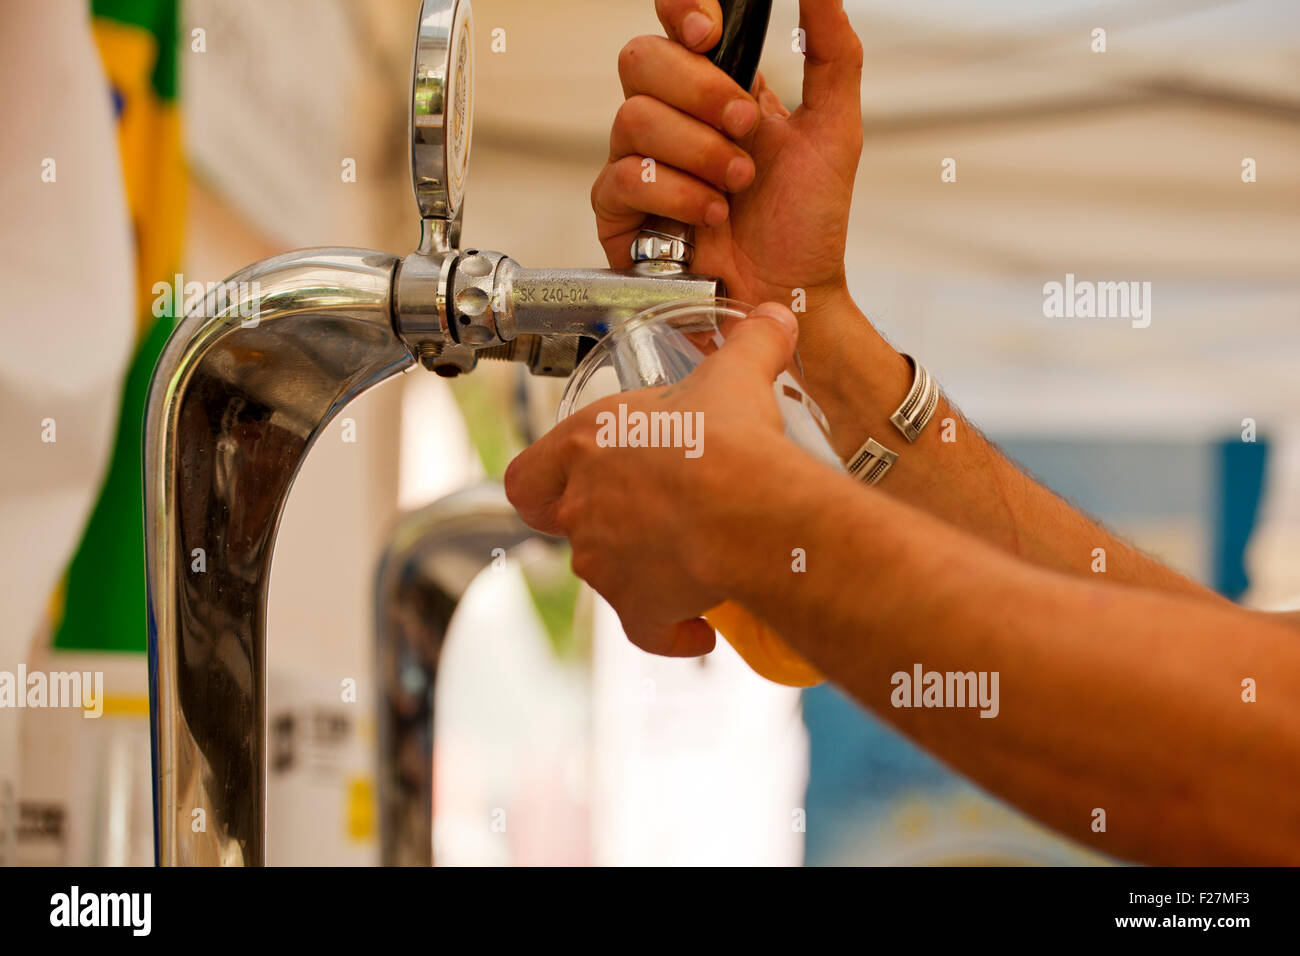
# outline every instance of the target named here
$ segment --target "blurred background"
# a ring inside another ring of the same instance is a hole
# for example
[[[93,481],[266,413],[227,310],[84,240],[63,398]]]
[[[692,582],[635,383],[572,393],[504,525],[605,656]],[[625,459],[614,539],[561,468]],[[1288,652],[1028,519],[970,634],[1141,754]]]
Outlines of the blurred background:
[[[1222,592],[1262,607],[1300,607],[1300,268],[1300,9],[1290,0],[985,0],[845,0],[865,47],[863,154],[847,256],[856,300],[898,348],[919,355],[966,414],[1034,474],[1141,546]],[[407,165],[407,99],[417,0],[142,0],[17,3],[0,15],[10,88],[28,88],[1,154],[7,210],[0,260],[8,357],[0,359],[6,409],[3,539],[6,619],[0,667],[106,672],[105,720],[67,712],[0,710],[0,851],[9,862],[147,862],[150,858],[147,709],[138,484],[140,390],[167,329],[146,317],[154,281],[218,281],[256,260],[302,246],[357,245],[405,255],[419,236]],[[755,677],[725,645],[698,663],[654,659],[628,646],[612,613],[547,555],[513,560],[506,574],[485,573],[462,601],[438,676],[436,849],[440,864],[693,863],[831,864],[1111,862],[1054,836],[955,776],[828,686],[798,694]],[[281,735],[269,785],[271,863],[375,863],[372,587],[379,554],[399,517],[483,477],[494,477],[554,411],[558,386],[484,365],[457,382],[412,373],[349,406],[356,441],[321,439],[299,477],[280,528],[270,605],[271,721]],[[477,93],[463,246],[501,250],[526,265],[604,265],[587,199],[620,101],[616,54],[634,34],[660,31],[650,0],[475,0]],[[1151,321],[1044,318],[1043,284],[1078,279],[1151,282]],[[798,102],[802,57],[792,46],[798,3],[776,0],[762,70],[790,108]],[[34,425],[49,415],[76,434],[51,455]],[[53,155],[67,189],[41,184],[42,159]],[[81,281],[68,283],[67,264],[91,239]],[[339,700],[344,680],[357,681],[358,703]]]

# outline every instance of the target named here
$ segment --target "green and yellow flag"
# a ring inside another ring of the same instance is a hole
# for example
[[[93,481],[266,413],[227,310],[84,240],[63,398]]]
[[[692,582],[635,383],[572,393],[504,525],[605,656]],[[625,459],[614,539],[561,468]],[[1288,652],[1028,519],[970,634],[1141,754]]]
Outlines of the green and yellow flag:
[[[170,280],[179,270],[186,181],[182,152],[177,94],[178,0],[92,0],[94,34],[113,97],[128,205],[133,222],[137,262],[136,288],[138,316],[136,346],[124,386],[111,464],[82,540],[53,603],[54,646],[60,649],[142,651],[146,649],[146,614],[141,463],[143,418],[150,375],[173,325],[173,315],[153,316],[153,283]]]

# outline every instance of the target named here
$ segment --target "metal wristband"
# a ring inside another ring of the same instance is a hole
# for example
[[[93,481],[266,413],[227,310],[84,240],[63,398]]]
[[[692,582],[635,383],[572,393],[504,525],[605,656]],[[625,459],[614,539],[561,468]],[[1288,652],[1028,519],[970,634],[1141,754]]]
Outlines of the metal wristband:
[[[869,485],[873,485],[879,482],[898,459],[898,454],[890,450],[873,439],[869,438],[866,442],[846,464],[849,474]]]
[[[889,419],[909,443],[915,442],[932,418],[937,408],[940,393],[937,383],[927,370],[910,355],[902,354],[913,371],[913,383],[903,402]],[[866,442],[846,464],[851,475],[869,485],[878,483],[898,459],[899,455],[869,437]]]
[[[914,376],[912,386],[903,402],[893,414],[890,420],[909,442],[914,442],[929,422],[937,408],[940,393],[937,383],[927,370],[910,355],[902,354],[913,370]]]

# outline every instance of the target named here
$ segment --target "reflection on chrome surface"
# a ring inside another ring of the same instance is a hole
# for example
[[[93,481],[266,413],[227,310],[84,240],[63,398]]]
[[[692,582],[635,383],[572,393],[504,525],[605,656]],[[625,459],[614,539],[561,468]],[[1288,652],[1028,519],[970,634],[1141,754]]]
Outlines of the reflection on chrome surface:
[[[403,519],[395,529],[381,560],[376,585],[376,612],[381,860],[386,865],[429,866],[433,864],[433,754],[435,695],[438,664],[453,615],[467,589],[482,570],[526,541],[547,539],[528,528],[513,510],[499,483],[486,482],[447,496]]]
[[[364,250],[334,249],[299,252],[271,259],[233,277],[256,291],[255,323],[240,317],[241,303],[231,303],[226,314],[206,318],[200,308],[176,328],[155,369],[147,406],[144,454],[146,549],[158,863],[176,865],[244,865],[265,863],[266,605],[274,539],[288,492],[311,445],[340,409],[357,396],[415,362],[392,328],[390,302],[394,257]]]

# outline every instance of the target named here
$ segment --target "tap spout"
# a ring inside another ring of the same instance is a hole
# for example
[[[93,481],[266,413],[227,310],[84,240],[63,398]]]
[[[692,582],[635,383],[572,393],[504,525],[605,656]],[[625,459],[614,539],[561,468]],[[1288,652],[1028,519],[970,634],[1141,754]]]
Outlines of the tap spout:
[[[381,860],[384,865],[427,866],[433,865],[434,775],[433,748],[435,693],[439,660],[454,611],[475,577],[495,559],[533,539],[549,540],[526,526],[509,503],[499,482],[485,482],[449,495],[403,519],[394,530],[381,561],[376,581],[376,619]]]
[[[723,297],[726,293],[724,284],[717,278],[669,272],[656,275],[637,270],[615,271],[595,269],[508,269],[502,269],[498,289],[507,308],[505,327],[515,333],[545,336],[574,335],[600,338],[614,326],[651,307],[681,300]]]
[[[234,276],[177,326],[155,368],[148,397],[144,448],[145,534],[157,862],[162,865],[261,865],[266,863],[266,614],[269,577],[278,524],[292,484],[309,449],[335,415],[355,397],[415,363],[393,328],[391,293],[397,259],[387,254],[357,249],[320,249],[291,253],[261,262]]]
[[[562,377],[571,373],[582,352],[579,339],[598,340],[618,324],[651,307],[682,300],[725,297],[725,284],[718,278],[685,274],[678,264],[643,262],[636,269],[620,271],[584,268],[525,269],[505,254],[476,250],[452,250],[431,254],[416,252],[402,260],[396,279],[395,320],[399,333],[415,353],[428,356],[427,366],[448,376],[473,370],[479,356],[525,362],[534,373]]]

